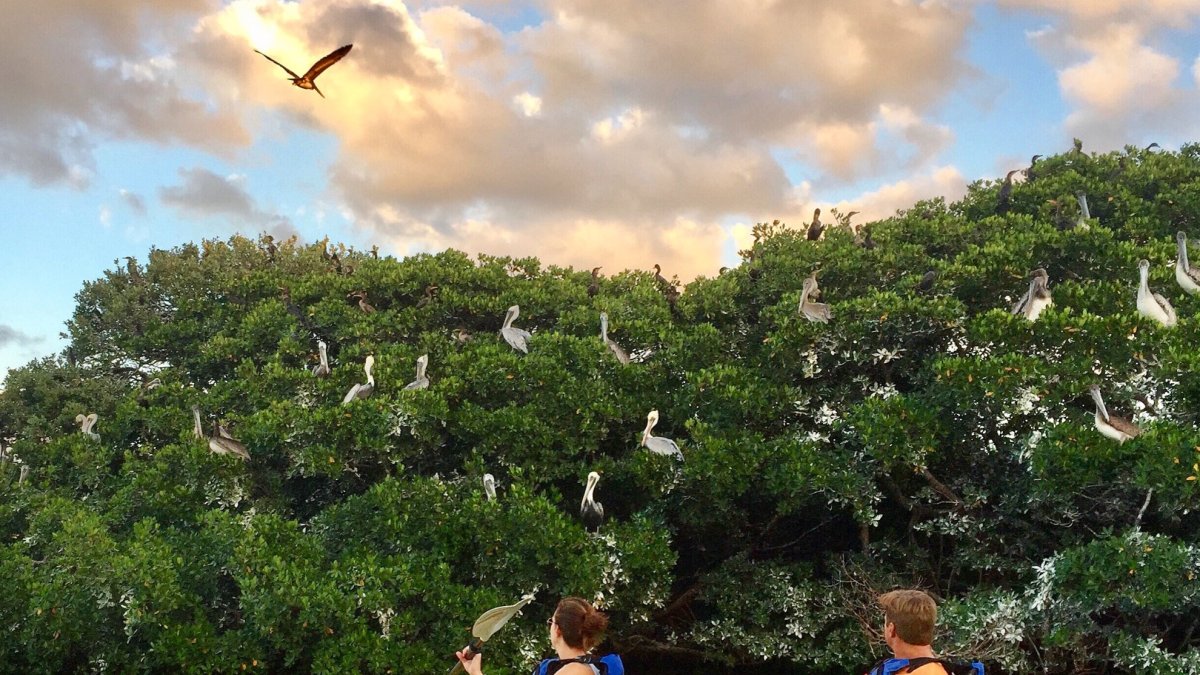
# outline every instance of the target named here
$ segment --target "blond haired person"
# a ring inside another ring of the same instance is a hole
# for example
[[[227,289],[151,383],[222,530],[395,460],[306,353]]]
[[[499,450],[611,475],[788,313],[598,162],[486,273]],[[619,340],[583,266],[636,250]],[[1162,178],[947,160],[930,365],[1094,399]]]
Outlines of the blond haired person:
[[[869,671],[870,675],[957,675],[964,673],[984,674],[983,665],[977,662],[969,664],[948,661],[936,656],[932,648],[932,644],[937,616],[937,605],[931,596],[921,590],[896,590],[880,595],[878,601],[884,613],[884,638],[893,657],[879,662]]]

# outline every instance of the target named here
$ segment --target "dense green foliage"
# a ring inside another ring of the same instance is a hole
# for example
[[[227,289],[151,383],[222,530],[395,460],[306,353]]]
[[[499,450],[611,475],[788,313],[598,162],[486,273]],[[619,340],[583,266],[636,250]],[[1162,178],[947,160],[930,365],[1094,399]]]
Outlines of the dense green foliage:
[[[477,614],[537,588],[537,600],[495,637],[486,658],[490,675],[525,672],[547,648],[543,621],[562,594],[597,598],[612,617],[611,643],[634,663],[671,660],[690,673],[790,661],[801,672],[848,673],[880,655],[874,593],[900,585],[922,586],[944,598],[940,649],[984,658],[1006,672],[1200,671],[1199,504],[1200,298],[1183,295],[1171,270],[1177,229],[1200,237],[1200,145],[1179,152],[1067,153],[1038,162],[1035,179],[1014,186],[1009,211],[996,215],[1000,181],[977,183],[959,204],[930,201],[868,226],[876,248],[864,248],[841,226],[816,243],[783,226],[762,224],[738,268],[691,284],[672,307],[652,273],[632,271],[601,279],[593,296],[588,272],[453,252],[396,260],[339,248],[340,264],[327,260],[320,246],[285,242],[274,255],[244,237],[150,253],[148,265],[120,265],[80,291],[67,354],[11,371],[0,399],[0,437],[10,448],[0,470],[1,671],[440,672]],[[1161,328],[1136,311],[1137,259],[1152,261],[1151,286],[1171,299],[1182,318],[1177,328]],[[1112,412],[1134,417],[1146,433],[1121,445],[1097,433],[1087,387],[1099,382]],[[191,405],[226,423],[253,459],[216,455],[192,435]],[[1048,269],[1055,303],[1033,324],[1007,311],[1035,266]],[[595,469],[608,519],[598,536],[586,533],[577,518],[584,476]],[[815,270],[834,319],[811,324],[796,311],[803,279]],[[656,434],[680,441],[684,464],[638,447],[649,410],[662,413]],[[515,303],[531,336],[528,355],[517,353],[497,333],[506,308]],[[369,353],[376,357],[374,396],[341,405]],[[622,366],[597,337],[600,311],[610,316],[610,337],[640,357]],[[333,375],[317,379],[314,331],[330,344]],[[429,354],[429,389],[405,391],[420,354]],[[1092,216],[1086,227],[1073,227],[1076,190],[1088,193]],[[75,415],[97,412],[99,441],[78,432]],[[487,502],[479,479],[495,474],[500,498]],[[366,313],[346,295],[361,289],[378,312]],[[930,268],[939,274],[927,294],[915,288]]]

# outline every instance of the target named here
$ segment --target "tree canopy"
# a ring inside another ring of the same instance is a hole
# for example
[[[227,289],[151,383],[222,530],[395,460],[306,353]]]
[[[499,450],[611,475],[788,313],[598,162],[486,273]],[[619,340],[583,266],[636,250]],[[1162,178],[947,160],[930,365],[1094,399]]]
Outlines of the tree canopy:
[[[929,200],[857,230],[832,224],[818,242],[778,222],[760,223],[740,265],[675,292],[651,271],[627,271],[608,277],[523,259],[444,253],[395,259],[340,246],[236,237],[150,252],[147,264],[121,263],[79,291],[64,354],[12,370],[0,395],[0,561],[3,672],[437,672],[448,667],[476,615],[536,590],[536,600],[488,643],[487,673],[525,673],[549,649],[543,620],[564,594],[594,599],[611,617],[608,646],[625,654],[633,672],[858,672],[883,653],[875,594],[901,585],[928,589],[942,601],[937,650],[986,660],[998,672],[1200,672],[1200,430],[1200,297],[1185,294],[1175,280],[1176,231],[1200,237],[1200,144],[1178,151],[1070,152],[1041,160],[1023,182],[979,181],[961,201]],[[1150,289],[1169,297],[1181,320],[1165,328],[1137,310],[1138,260],[1150,260]],[[1046,269],[1054,302],[1033,322],[1010,311],[1036,267]],[[1088,388],[1098,383],[1110,413],[1133,420],[1144,432],[1122,444],[1099,433]],[[578,515],[585,477],[593,470],[607,518],[597,534],[586,533]],[[811,321],[798,311],[804,280],[815,272],[830,321]],[[654,434],[678,441],[683,461],[640,447],[649,411],[660,412]],[[527,355],[509,347],[498,331],[510,305],[521,307],[514,325],[530,332]],[[218,423],[246,447],[251,459],[209,451]],[[374,357],[372,395],[342,403]],[[599,313],[609,316],[608,336],[633,357],[623,365],[599,337]],[[428,355],[429,387],[408,389],[420,355]],[[318,339],[328,346],[331,374],[316,378]],[[92,414],[98,439],[81,432],[75,416]],[[495,476],[497,499],[484,496],[483,474]],[[201,410],[200,438],[193,433],[193,405]]]

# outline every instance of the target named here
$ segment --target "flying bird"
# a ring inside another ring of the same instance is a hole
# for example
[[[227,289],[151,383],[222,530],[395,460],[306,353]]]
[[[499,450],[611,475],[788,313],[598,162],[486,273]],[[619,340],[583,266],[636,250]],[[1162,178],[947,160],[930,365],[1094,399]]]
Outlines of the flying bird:
[[[644,430],[641,445],[658,454],[672,456],[681,461],[684,459],[683,455],[676,442],[669,438],[652,436],[651,432],[657,423],[659,418],[659,414],[657,410],[651,410],[647,417],[647,424]]]
[[[1174,327],[1177,322],[1177,315],[1170,302],[1163,296],[1150,290],[1148,286],[1148,279],[1150,262],[1143,258],[1139,263],[1140,280],[1137,295],[1137,308],[1142,315],[1154,320],[1164,327]]]
[[[1175,267],[1176,280],[1185,292],[1193,295],[1200,291],[1200,269],[1190,266],[1188,255],[1186,234],[1180,230],[1176,236],[1178,251],[1178,255]]]
[[[508,309],[500,332],[505,341],[516,350],[528,354],[527,342],[532,335],[528,332],[519,328],[513,327],[512,324],[519,315],[519,305],[513,305]]]
[[[586,486],[581,503],[580,516],[587,531],[592,532],[597,532],[604,520],[604,512],[603,505],[599,502],[594,500],[593,494],[600,478],[597,472],[593,471],[588,474]]]
[[[359,383],[354,384],[344,397],[343,401],[343,405],[347,404],[356,399],[364,399],[370,396],[373,392],[375,385],[375,381],[371,371],[373,367],[374,361],[373,355],[368,355],[364,362],[364,371],[367,377],[367,381],[365,384]]]
[[[1090,388],[1091,395],[1096,404],[1095,425],[1102,435],[1122,443],[1141,434],[1142,430],[1135,424],[1123,418],[1109,414],[1105,405],[1098,385],[1093,384]]]
[[[600,317],[600,336],[603,342],[612,352],[618,361],[623,365],[630,363],[630,358],[626,352],[615,342],[610,339],[607,334],[608,324],[608,317],[606,312],[601,312]]]
[[[1045,269],[1041,268],[1031,271],[1031,279],[1029,288],[1026,294],[1017,301],[1012,308],[1011,314],[1023,316],[1030,321],[1036,321],[1042,311],[1052,304],[1052,298],[1048,286],[1048,274]]]
[[[428,363],[428,353],[419,357],[416,361],[416,376],[415,380],[404,387],[404,390],[416,390],[429,388],[430,381],[426,374],[426,370]]]
[[[298,75],[276,60],[257,49],[253,50],[260,54],[286,71],[291,77],[291,81],[293,85],[303,89],[310,89],[315,91],[324,98],[323,94],[317,87],[315,81],[320,74],[333,65],[351,51],[352,43],[339,48],[315,62],[303,76]]]

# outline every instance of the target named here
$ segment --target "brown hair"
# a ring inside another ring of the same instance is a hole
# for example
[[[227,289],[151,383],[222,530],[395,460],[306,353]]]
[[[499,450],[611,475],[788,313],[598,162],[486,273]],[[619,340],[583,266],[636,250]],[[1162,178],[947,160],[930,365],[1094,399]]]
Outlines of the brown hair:
[[[885,613],[886,621],[895,625],[897,635],[905,642],[912,645],[931,645],[937,613],[936,602],[926,593],[919,590],[894,590],[880,596],[878,600]]]
[[[567,645],[577,649],[590,650],[597,645],[608,624],[608,618],[584,599],[576,597],[566,597],[559,602],[554,613],[554,621],[558,626]]]

